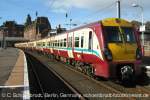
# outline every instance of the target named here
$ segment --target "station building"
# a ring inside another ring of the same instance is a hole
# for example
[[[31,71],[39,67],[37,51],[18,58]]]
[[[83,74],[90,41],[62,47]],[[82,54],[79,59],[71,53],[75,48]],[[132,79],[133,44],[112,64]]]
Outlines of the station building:
[[[5,47],[3,46],[10,47],[14,46],[14,43],[19,42],[26,41],[28,41],[24,39],[24,33],[23,35],[24,31],[24,25],[18,24],[14,21],[6,21],[6,23],[5,21],[1,27],[0,25],[0,47]]]
[[[51,26],[49,21],[47,17],[37,17],[35,20],[30,22],[31,21],[27,22],[26,26],[25,24],[24,33],[24,37],[25,39],[29,39],[31,41],[38,39],[40,39],[46,37],[48,34],[49,30],[51,30]],[[28,21],[28,18],[27,19]]]

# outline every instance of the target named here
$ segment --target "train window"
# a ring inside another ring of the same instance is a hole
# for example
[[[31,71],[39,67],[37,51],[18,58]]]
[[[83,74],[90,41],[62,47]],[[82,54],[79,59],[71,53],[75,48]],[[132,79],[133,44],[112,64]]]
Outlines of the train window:
[[[58,41],[60,42],[60,45],[58,46],[62,47],[62,40]]]
[[[45,42],[43,42],[43,46],[45,46]]]
[[[75,47],[79,47],[79,37],[75,37]]]
[[[55,47],[57,47],[57,41],[55,41]]]
[[[52,47],[52,43],[51,41],[49,46]]]
[[[38,44],[39,48],[41,45],[40,41]]]
[[[135,42],[136,40],[135,39],[134,30],[130,27],[121,27],[121,28],[123,32],[124,38],[126,42]]]
[[[53,42],[51,40],[51,47],[53,47]]]
[[[63,45],[63,39],[61,39],[60,46],[61,48]]]
[[[64,40],[64,47],[66,47],[66,37]]]
[[[55,41],[51,42],[53,43],[53,47],[55,47]]]
[[[56,46],[57,47],[58,47],[59,41],[57,39]]]
[[[83,48],[84,38],[84,36],[81,36],[81,48]]]
[[[122,39],[121,34],[119,28],[119,27],[106,26],[105,28],[104,26],[105,35],[106,33],[106,38],[107,42],[122,42]]]
[[[48,43],[48,47],[52,46],[51,45],[49,41]]]
[[[59,43],[57,39],[56,44],[56,46],[57,48]]]
[[[53,40],[52,45],[54,48],[55,46],[55,44]]]
[[[72,47],[72,36],[70,39],[70,47]]]
[[[89,41],[88,48],[91,49],[92,49],[92,31],[90,31],[89,34]]]
[[[49,46],[52,46],[52,44],[53,43],[49,42]]]
[[[57,47],[57,40],[55,40],[55,47]]]

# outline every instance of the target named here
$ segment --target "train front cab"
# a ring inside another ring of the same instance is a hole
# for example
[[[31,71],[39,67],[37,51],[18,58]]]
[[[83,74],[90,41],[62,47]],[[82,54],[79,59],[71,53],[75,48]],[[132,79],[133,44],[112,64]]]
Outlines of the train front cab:
[[[103,34],[105,42],[105,48],[104,55],[109,66],[108,68],[110,76],[109,74],[109,76],[113,78],[113,77],[117,78],[116,77],[122,80],[126,80],[136,78],[133,76],[137,75],[136,76],[140,74],[141,72],[141,66],[140,68],[141,60],[141,56],[142,56],[140,44],[138,38],[138,36],[135,31],[132,25],[132,24],[125,20],[121,19],[111,18],[112,19],[108,19],[104,20],[101,22],[103,30]]]

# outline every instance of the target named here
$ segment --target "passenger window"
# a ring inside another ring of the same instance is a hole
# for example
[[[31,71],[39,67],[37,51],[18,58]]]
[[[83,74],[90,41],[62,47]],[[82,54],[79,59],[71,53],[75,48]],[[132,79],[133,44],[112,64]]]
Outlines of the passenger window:
[[[75,37],[75,47],[79,47],[79,37]]]
[[[45,46],[45,42],[43,42],[43,46]]]
[[[92,49],[92,31],[90,31],[89,34],[89,41],[88,48],[91,49]]]
[[[55,42],[53,40],[53,47],[55,47]]]
[[[81,36],[81,48],[83,48],[84,38],[84,36]]]
[[[57,40],[57,47],[59,47],[59,40]]]
[[[61,38],[60,47],[64,46],[63,45],[63,40]]]
[[[64,39],[64,47],[66,47],[66,39]]]
[[[48,44],[49,48],[51,46],[51,42],[49,42]]]
[[[57,47],[57,40],[55,40],[55,47]]]

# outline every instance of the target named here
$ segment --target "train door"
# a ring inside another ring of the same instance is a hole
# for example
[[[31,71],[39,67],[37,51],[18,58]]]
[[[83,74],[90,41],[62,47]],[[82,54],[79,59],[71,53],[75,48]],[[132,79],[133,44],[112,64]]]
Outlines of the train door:
[[[69,33],[68,34],[68,54],[69,58],[74,58],[73,53],[73,32]]]

